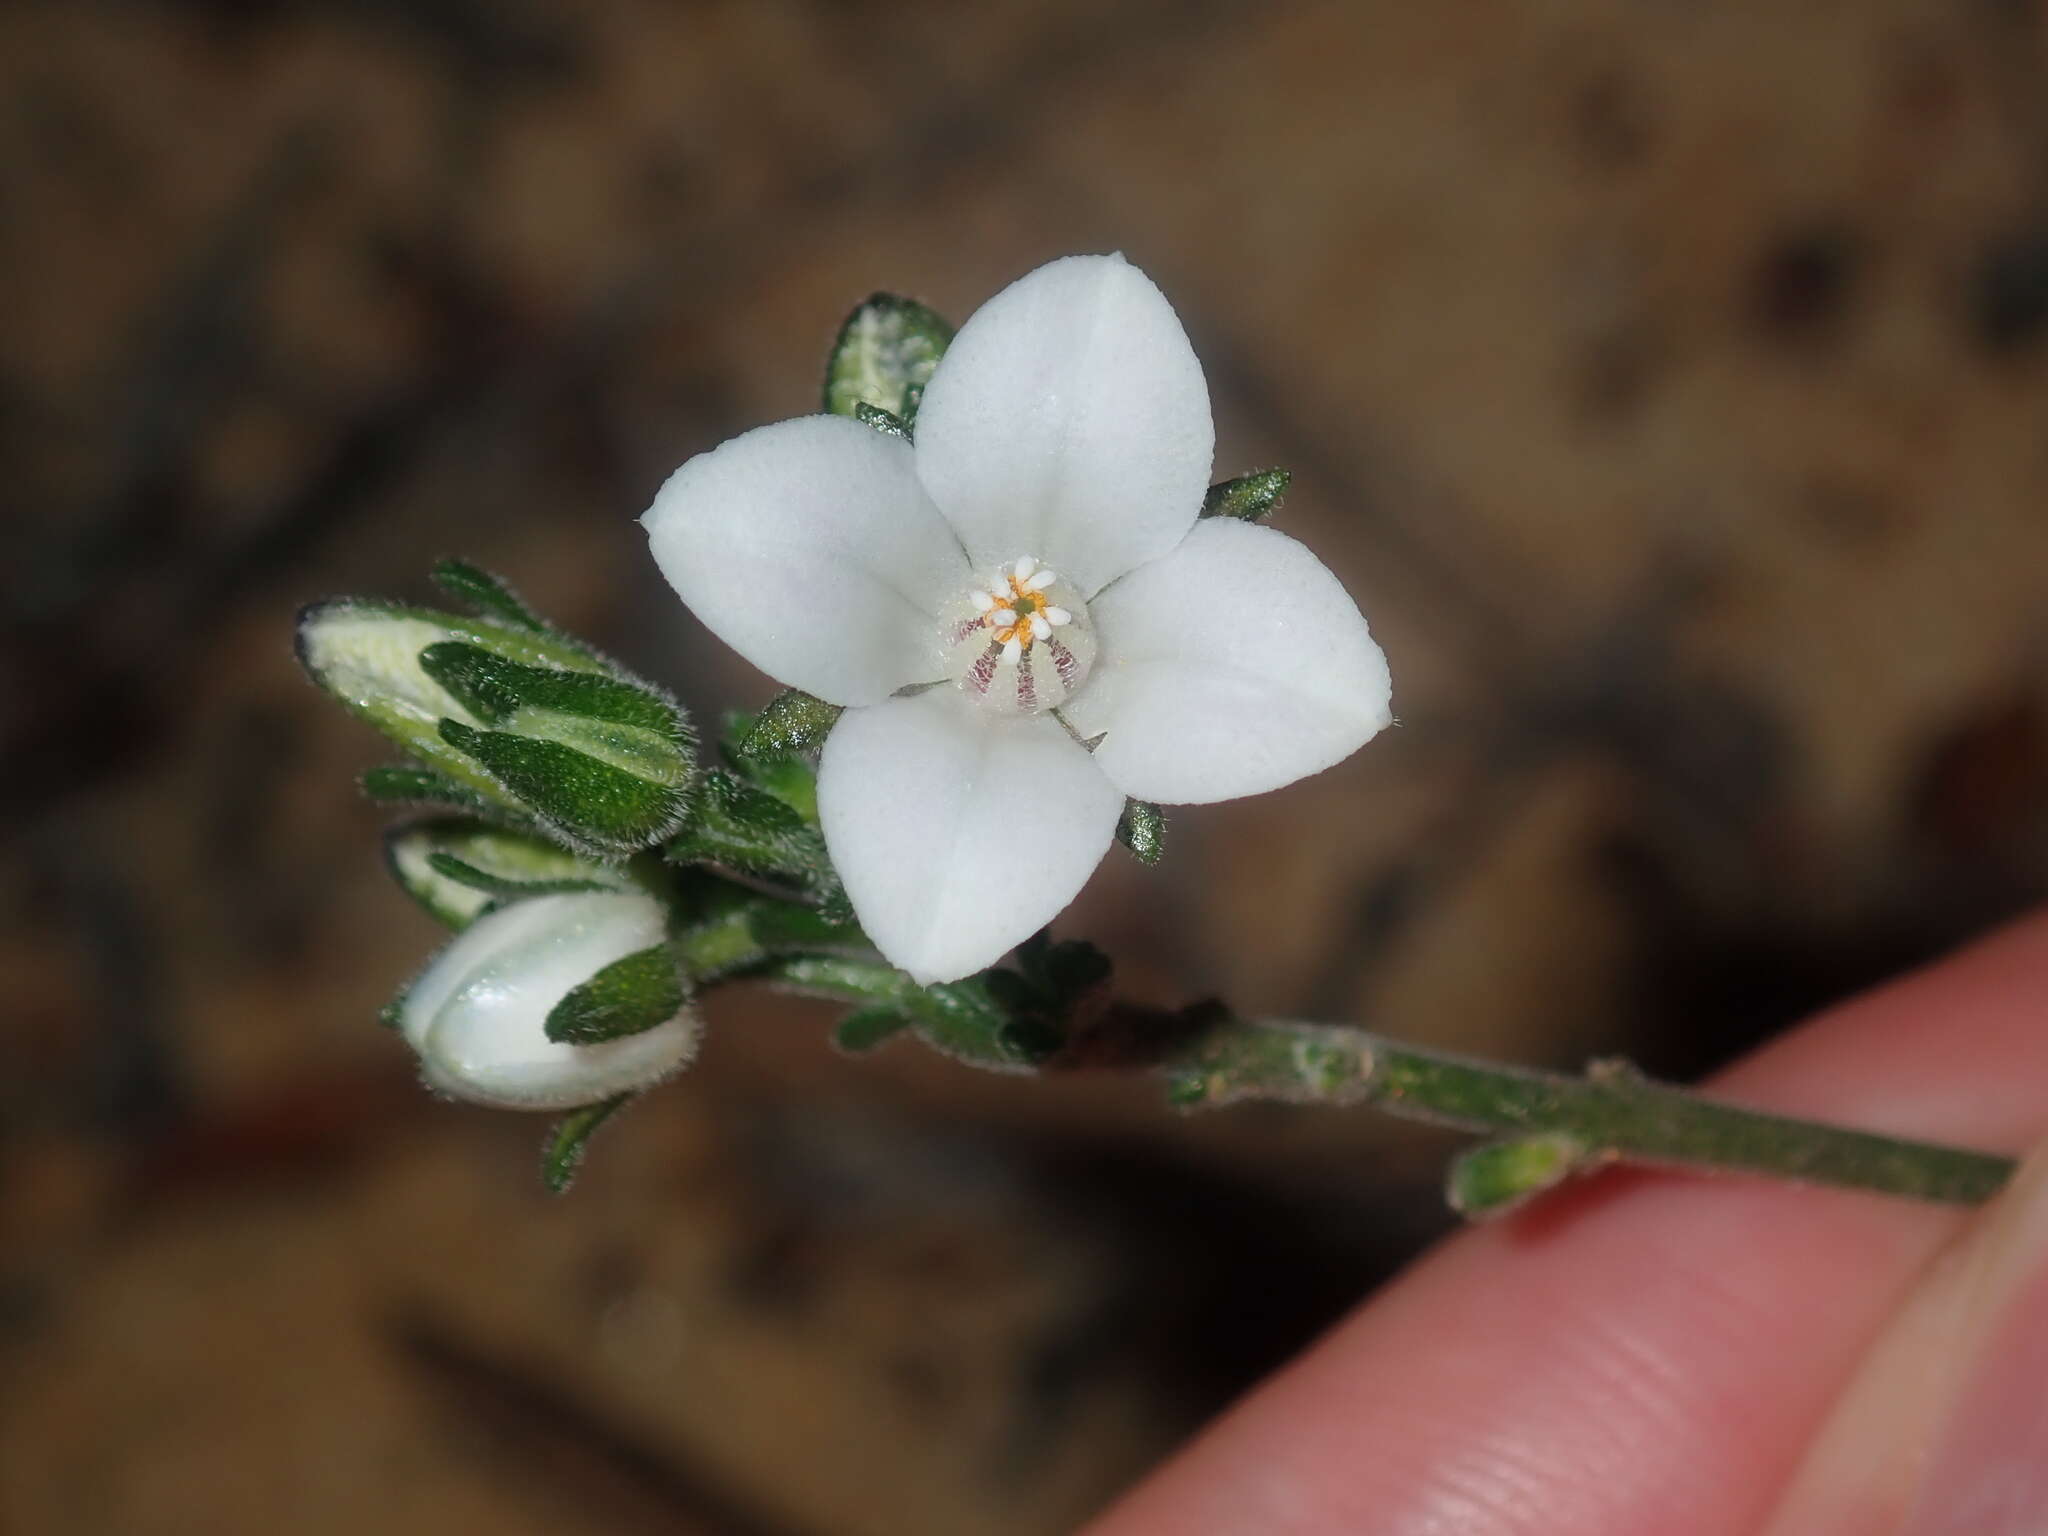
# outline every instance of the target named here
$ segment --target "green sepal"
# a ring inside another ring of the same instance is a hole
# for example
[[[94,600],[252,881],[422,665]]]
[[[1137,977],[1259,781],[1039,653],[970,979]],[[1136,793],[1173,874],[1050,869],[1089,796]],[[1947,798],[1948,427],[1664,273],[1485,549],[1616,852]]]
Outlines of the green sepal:
[[[417,759],[482,802],[517,809],[515,801],[488,772],[449,745],[437,727],[445,716],[467,724],[480,723],[467,708],[420,665],[420,653],[440,643],[459,642],[483,648],[511,662],[578,673],[604,674],[606,664],[583,649],[561,638],[431,609],[345,597],[311,604],[300,611],[296,630],[297,656],[310,677],[348,710],[371,723]]]
[[[541,1174],[543,1184],[551,1194],[561,1195],[570,1188],[583,1162],[589,1140],[596,1130],[636,1095],[626,1093],[572,1111],[552,1128],[543,1144]]]
[[[444,641],[422,650],[420,667],[487,724],[504,724],[523,708],[570,715],[631,727],[678,740],[685,734],[677,706],[647,685],[630,683],[613,676],[530,665],[504,658],[474,644]]]
[[[652,779],[581,749],[612,750],[610,755],[653,767],[652,733],[609,724],[593,729],[588,721],[570,735],[577,745],[511,730],[480,730],[450,719],[442,721],[441,736],[453,747],[475,761],[562,840],[579,849],[609,857],[630,853],[670,836],[682,820],[688,757],[676,742],[667,780]],[[533,728],[526,710],[507,723]],[[579,718],[557,714],[556,722]]]
[[[1202,517],[1227,516],[1254,523],[1262,523],[1277,510],[1291,481],[1291,474],[1287,470],[1275,468],[1255,472],[1213,485],[1205,495],[1200,513]]]
[[[913,1018],[892,1004],[874,1004],[856,1009],[842,1018],[834,1028],[833,1041],[837,1049],[850,1054],[861,1054],[872,1050],[914,1024]]]
[[[755,759],[812,753],[821,748],[826,736],[843,713],[843,708],[796,689],[786,689],[743,726],[734,750],[741,759]]]
[[[495,901],[581,890],[625,888],[617,869],[580,859],[549,839],[462,816],[441,816],[401,823],[385,834],[386,864],[397,881],[428,913],[452,929],[462,929]]]
[[[663,854],[673,863],[705,863],[757,877],[792,884],[822,904],[827,912],[838,917],[850,910],[819,831],[787,800],[720,768],[704,772],[690,793],[683,831],[668,843]]]
[[[1482,1220],[1506,1215],[1569,1178],[1585,1163],[1586,1147],[1573,1136],[1553,1132],[1498,1139],[1468,1150],[1453,1161],[1447,1177],[1446,1196],[1452,1208],[1467,1219]]]
[[[451,558],[439,561],[430,572],[431,579],[446,593],[487,619],[536,634],[558,634],[529,608],[500,577],[468,562]]]
[[[912,436],[911,424],[892,412],[870,404],[863,400],[856,403],[853,412],[855,419],[887,435],[909,440]]]
[[[593,1045],[637,1034],[669,1022],[681,1011],[687,998],[672,950],[664,943],[633,953],[609,964],[570,991],[550,1011],[543,1030],[549,1040],[562,1044]]]
[[[453,855],[439,852],[428,855],[427,862],[434,871],[445,878],[487,897],[499,900],[513,900],[542,895],[555,895],[597,890],[616,890],[620,888],[615,881],[590,878],[568,878],[529,880],[503,877],[474,866]]]
[[[829,355],[823,390],[823,407],[828,413],[852,417],[863,403],[891,414],[908,425],[914,418],[919,397],[954,335],[951,324],[917,301],[877,292],[847,315]]]
[[[1166,818],[1162,809],[1156,804],[1128,798],[1116,828],[1116,839],[1141,862],[1147,865],[1156,864],[1163,855]]]
[[[495,799],[485,797],[439,771],[407,765],[384,765],[366,770],[357,781],[365,797],[381,805],[433,807],[464,811],[512,829],[530,829],[535,825],[530,817]]]

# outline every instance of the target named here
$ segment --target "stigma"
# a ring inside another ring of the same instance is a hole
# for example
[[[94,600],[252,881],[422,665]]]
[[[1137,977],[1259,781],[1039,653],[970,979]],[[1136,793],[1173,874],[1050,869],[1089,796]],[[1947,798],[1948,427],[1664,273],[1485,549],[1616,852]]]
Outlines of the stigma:
[[[1029,555],[1015,559],[966,591],[941,614],[941,638],[950,678],[976,701],[1002,714],[1029,715],[1056,708],[1080,687],[1096,657],[1096,638],[1079,595],[1054,572]]]

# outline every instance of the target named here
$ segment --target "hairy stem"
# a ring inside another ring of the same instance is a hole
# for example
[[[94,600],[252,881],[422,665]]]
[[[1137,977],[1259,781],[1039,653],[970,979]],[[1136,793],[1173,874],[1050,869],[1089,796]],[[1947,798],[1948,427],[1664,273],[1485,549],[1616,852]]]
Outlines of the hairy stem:
[[[1624,1062],[1598,1063],[1583,1078],[1484,1063],[1345,1028],[1288,1022],[1226,1019],[1213,1025],[1165,1064],[1176,1103],[1207,1106],[1250,1098],[1376,1106],[1394,1114],[1468,1130],[1572,1149],[1569,1156],[1527,1160],[1537,1171],[1530,1192],[1580,1169],[1613,1162],[1728,1170],[1947,1203],[1975,1204],[1995,1194],[2013,1172],[2012,1158],[1897,1138],[1742,1109],[1648,1080]],[[1512,1204],[1489,1190],[1487,1206]]]

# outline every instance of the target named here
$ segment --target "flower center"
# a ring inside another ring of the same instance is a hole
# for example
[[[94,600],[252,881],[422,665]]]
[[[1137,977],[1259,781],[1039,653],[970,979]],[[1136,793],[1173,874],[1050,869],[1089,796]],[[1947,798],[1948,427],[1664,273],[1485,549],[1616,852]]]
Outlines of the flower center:
[[[975,586],[947,605],[941,616],[941,637],[949,676],[974,700],[1002,714],[1030,715],[1057,707],[1081,686],[1096,656],[1096,637],[1078,592],[1028,555],[1000,569],[989,582]]]

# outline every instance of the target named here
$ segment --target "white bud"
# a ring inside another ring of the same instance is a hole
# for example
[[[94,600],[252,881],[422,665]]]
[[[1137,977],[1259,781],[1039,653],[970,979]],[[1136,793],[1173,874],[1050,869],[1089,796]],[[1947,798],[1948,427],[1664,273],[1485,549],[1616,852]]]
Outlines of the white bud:
[[[666,913],[654,899],[638,893],[588,892],[522,899],[479,918],[437,955],[399,1003],[398,1026],[419,1055],[428,1086],[462,1099],[501,1108],[559,1110],[590,1104],[620,1093],[649,1087],[687,1062],[697,1041],[698,1021],[689,1007],[652,1029],[597,1044],[575,1045],[550,1040],[544,1031],[550,1013],[569,992],[614,962],[664,942]]]

